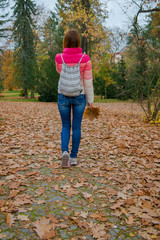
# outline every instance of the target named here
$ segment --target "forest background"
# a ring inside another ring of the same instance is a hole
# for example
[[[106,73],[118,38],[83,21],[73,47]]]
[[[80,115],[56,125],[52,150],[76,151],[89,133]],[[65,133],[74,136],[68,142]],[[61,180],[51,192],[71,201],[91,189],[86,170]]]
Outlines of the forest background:
[[[160,80],[159,76],[160,14],[160,6],[157,0],[126,0],[122,9],[128,20],[128,29],[107,28],[109,2],[104,4],[97,0],[58,0],[54,11],[48,11],[43,7],[36,5],[34,0],[0,0],[0,102],[0,235],[0,239],[70,239],[74,240],[83,239],[137,239],[158,240],[160,236],[160,219],[159,183],[160,135],[159,127],[160,121]],[[75,28],[81,33],[82,49],[90,55],[93,67],[93,77],[95,100],[101,101],[92,105],[101,112],[97,118],[89,119],[84,115],[82,123],[82,136],[78,159],[78,165],[70,169],[61,169],[61,121],[57,106],[57,87],[59,76],[56,71],[55,62],[55,55],[63,50],[63,34],[70,28]],[[132,15],[127,16],[128,9],[132,9]]]
[[[55,55],[63,50],[63,38],[64,34],[68,29],[73,28],[77,29],[81,35],[82,48],[84,52],[90,55],[93,67],[94,85],[95,95],[99,96],[103,99],[110,98],[124,100],[131,99],[139,101],[146,115],[147,121],[159,122],[160,98],[159,58],[160,32],[160,4],[155,0],[127,0],[123,10],[125,15],[128,7],[136,8],[137,10],[134,17],[128,23],[128,29],[124,30],[117,28],[108,29],[105,24],[108,18],[107,7],[107,2],[103,3],[98,0],[57,0],[54,11],[46,12],[45,9],[35,4],[34,0],[14,0],[14,5],[11,10],[11,3],[7,0],[1,0],[0,5],[0,37],[1,41],[0,66],[0,88],[2,92],[6,89],[10,90],[17,89],[22,89],[20,94],[27,99],[30,90],[32,99],[35,93],[39,93],[39,101],[57,101],[57,87],[59,76],[56,71],[55,62]],[[139,20],[143,14],[144,21]]]

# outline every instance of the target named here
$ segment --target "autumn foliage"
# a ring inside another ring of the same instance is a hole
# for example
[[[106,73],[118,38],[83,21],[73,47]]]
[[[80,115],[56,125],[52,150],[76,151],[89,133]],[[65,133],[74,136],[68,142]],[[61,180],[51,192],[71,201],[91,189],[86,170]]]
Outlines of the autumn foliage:
[[[160,12],[154,12],[153,14],[152,12],[151,19],[152,17],[152,22],[153,26],[152,33],[155,37],[160,38]],[[160,8],[160,3],[158,3],[157,6],[158,7]]]
[[[8,50],[4,51],[4,52],[2,56],[2,77],[4,85],[4,86],[10,90],[12,90],[12,89],[17,87],[17,83],[16,85],[14,75],[14,70],[15,66],[14,68],[13,55],[13,51],[9,50]]]

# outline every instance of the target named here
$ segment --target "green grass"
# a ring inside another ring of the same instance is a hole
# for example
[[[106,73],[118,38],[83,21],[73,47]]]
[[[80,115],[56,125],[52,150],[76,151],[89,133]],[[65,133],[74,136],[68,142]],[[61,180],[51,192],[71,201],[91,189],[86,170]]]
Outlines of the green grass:
[[[1,95],[5,97],[0,97],[0,100],[5,101],[9,101],[24,102],[36,102],[38,101],[37,97],[36,99],[30,99],[31,92],[29,91],[28,90],[28,95],[29,99],[24,99],[24,98],[20,96],[20,91],[22,90],[4,90],[4,91],[0,93],[0,95]],[[38,93],[35,93],[35,97],[38,96]],[[21,97],[20,99],[18,98]]]
[[[132,102],[132,100],[128,99],[130,100],[126,100],[112,99],[104,99],[99,96],[94,96],[94,102],[97,103],[95,102],[100,103],[109,103],[122,102]]]
[[[0,97],[0,101],[3,100],[1,101],[6,101],[23,102],[36,102],[38,101],[37,97],[36,99],[30,99],[30,95],[31,95],[30,91],[28,91],[28,95],[29,99],[25,99],[23,98],[19,99],[20,96],[19,95],[21,90],[16,90],[8,91],[10,90],[6,90],[2,92],[1,91],[0,95],[6,96],[4,97]],[[101,97],[99,96],[95,96],[94,98],[94,102],[97,103],[109,103],[126,102],[132,102],[132,100],[127,100],[111,99],[101,99]],[[38,93],[35,93],[35,97],[38,96]]]
[[[38,99],[29,99],[31,98],[27,99],[8,99],[10,98],[6,99],[8,98],[2,98],[4,99],[0,98],[0,101],[11,102],[38,102]]]
[[[19,95],[20,91],[21,90],[6,90],[2,92],[3,94],[8,93],[18,93]]]
[[[18,94],[20,93],[15,94],[17,93],[14,93],[9,95],[1,94],[6,96],[5,97],[5,98],[18,97],[23,97]],[[40,95],[36,94],[35,93],[35,97]],[[28,94],[29,99],[30,98],[30,94]]]
[[[4,93],[2,94],[6,96],[5,97],[5,98],[14,97],[20,97],[19,94],[20,93],[14,93],[9,95],[5,95]]]

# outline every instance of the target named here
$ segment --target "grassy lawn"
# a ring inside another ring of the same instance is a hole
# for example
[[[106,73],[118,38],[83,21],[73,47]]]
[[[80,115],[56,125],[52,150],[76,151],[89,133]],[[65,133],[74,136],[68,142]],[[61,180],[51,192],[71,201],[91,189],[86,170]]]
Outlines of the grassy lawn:
[[[29,99],[24,99],[24,97],[20,97],[20,91],[22,90],[16,90],[8,91],[10,90],[6,90],[1,93],[0,94],[0,100],[7,101],[25,102],[37,102],[38,100],[38,95],[39,97],[38,93],[35,93],[35,97],[37,98],[34,99],[30,99],[31,93],[32,92],[28,91],[28,95]],[[99,96],[95,96],[94,98],[94,102],[97,103],[107,103],[124,102],[132,102],[132,100],[127,100],[111,99],[104,99]]]
[[[9,90],[6,90],[2,92],[3,94],[8,93],[19,94],[20,92],[20,90],[11,90],[13,91]]]
[[[35,97],[37,98],[33,99],[30,99],[31,93],[32,92],[28,91],[28,95],[29,99],[24,99],[24,97],[20,96],[20,91],[22,90],[4,90],[4,91],[0,93],[0,100],[7,101],[13,101],[28,102],[33,102],[38,101],[38,95],[39,97],[38,93],[35,93]]]
[[[28,98],[30,99],[19,98],[21,99],[15,98],[0,98],[0,101],[11,102],[38,102],[38,99],[37,98],[33,99]]]
[[[94,102],[101,103],[110,103],[114,102],[112,103],[117,102],[130,102],[133,100],[126,100],[112,99],[104,99],[99,96],[94,96]]]

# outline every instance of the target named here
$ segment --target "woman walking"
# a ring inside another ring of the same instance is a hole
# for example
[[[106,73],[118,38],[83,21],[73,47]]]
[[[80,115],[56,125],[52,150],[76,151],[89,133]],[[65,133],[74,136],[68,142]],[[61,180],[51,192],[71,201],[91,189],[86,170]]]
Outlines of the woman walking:
[[[56,64],[56,68],[60,76],[58,87],[58,106],[61,118],[62,124],[61,140],[62,158],[62,168],[68,168],[72,165],[77,165],[77,156],[81,138],[81,124],[85,106],[92,107],[94,96],[93,92],[92,69],[90,58],[87,54],[83,54],[80,45],[80,35],[76,30],[72,29],[65,34],[63,42],[63,54],[57,54],[55,58]],[[70,135],[71,125],[72,127],[72,147],[70,155],[68,145],[69,145]],[[71,122],[71,110],[72,112],[72,125]]]

